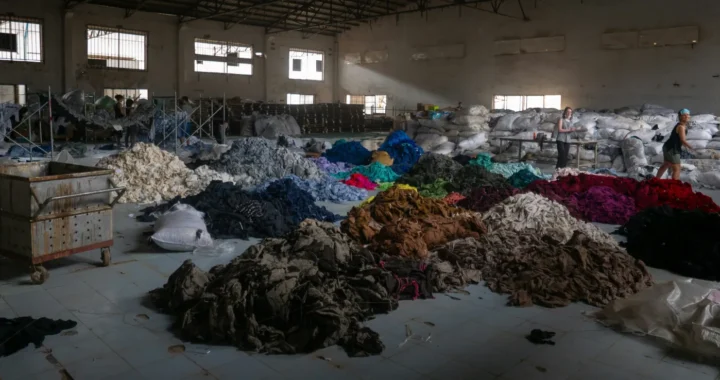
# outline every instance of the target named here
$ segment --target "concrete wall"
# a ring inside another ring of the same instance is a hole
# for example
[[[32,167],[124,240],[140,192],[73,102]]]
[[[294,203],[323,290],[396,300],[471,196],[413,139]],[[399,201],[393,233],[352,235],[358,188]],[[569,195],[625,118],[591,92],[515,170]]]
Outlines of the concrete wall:
[[[563,105],[598,108],[657,103],[675,108],[688,107],[696,111],[720,112],[720,69],[717,64],[720,54],[720,1],[698,0],[682,3],[671,0],[548,0],[528,1],[522,2],[531,21],[524,21],[463,8],[460,15],[457,8],[429,12],[427,19],[418,14],[402,15],[397,23],[395,17],[383,18],[369,26],[359,27],[340,36],[339,94],[388,94],[390,106],[414,108],[417,102],[455,104],[459,101],[491,105],[493,95],[528,95],[559,94],[563,96]],[[609,32],[687,26],[700,26],[700,39],[697,45],[621,50],[602,50],[600,42],[601,34]],[[544,37],[564,34],[566,46],[563,52],[494,56],[494,42],[499,39]],[[466,44],[465,58],[459,59],[441,59],[419,62],[409,60],[414,47],[457,44]],[[345,54],[385,49],[389,55],[387,62],[370,64],[346,64],[342,59]],[[500,11],[513,16],[521,15],[516,2],[508,2]]]
[[[288,93],[314,94],[317,102],[330,102],[335,98],[333,94],[336,72],[336,41],[332,37],[318,36],[304,37],[298,33],[266,35],[264,28],[236,25],[226,31],[222,23],[207,21],[195,21],[180,27],[176,16],[137,12],[126,18],[124,10],[87,4],[79,5],[66,14],[61,0],[26,0],[22,1],[0,0],[0,8],[19,17],[31,17],[43,20],[44,63],[10,63],[0,61],[0,84],[27,84],[30,91],[44,90],[51,85],[55,93],[78,89],[102,95],[104,88],[146,88],[156,96],[173,96],[174,92],[194,98],[201,96],[229,97],[284,102]],[[89,68],[87,64],[87,50],[86,31],[89,24],[148,32],[147,71]],[[263,52],[264,57],[253,57],[253,74],[249,76],[194,72],[194,38],[239,42],[252,45],[255,52]],[[325,79],[321,81],[301,81],[288,79],[288,52],[291,47],[323,51],[325,55]]]

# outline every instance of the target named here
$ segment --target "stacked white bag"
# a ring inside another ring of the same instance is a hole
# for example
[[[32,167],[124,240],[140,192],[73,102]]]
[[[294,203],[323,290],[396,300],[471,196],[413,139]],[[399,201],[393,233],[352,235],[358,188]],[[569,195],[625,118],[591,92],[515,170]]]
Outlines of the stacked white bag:
[[[488,124],[489,118],[487,109],[479,104],[456,112],[451,120],[445,119],[420,119],[416,121],[407,121],[404,128],[406,133],[412,138],[427,152],[450,155],[454,153],[458,154],[467,151],[477,149],[486,144],[488,138],[487,134],[490,128]]]

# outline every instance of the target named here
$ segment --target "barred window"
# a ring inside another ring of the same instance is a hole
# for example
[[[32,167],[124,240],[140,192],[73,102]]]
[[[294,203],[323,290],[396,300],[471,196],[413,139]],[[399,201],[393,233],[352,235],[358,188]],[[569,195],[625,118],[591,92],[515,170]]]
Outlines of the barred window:
[[[194,64],[195,72],[216,73],[242,75],[252,75],[253,65],[252,66],[253,50],[251,46],[234,42],[206,40],[207,39],[195,39],[195,60]]]
[[[0,16],[0,61],[31,62],[39,63],[43,61],[42,30],[42,25],[41,20],[35,19],[6,16]]]
[[[89,66],[95,68],[113,68],[133,70],[146,70],[147,60],[147,33],[139,31],[135,31],[97,26],[89,26],[87,29],[87,56]]]

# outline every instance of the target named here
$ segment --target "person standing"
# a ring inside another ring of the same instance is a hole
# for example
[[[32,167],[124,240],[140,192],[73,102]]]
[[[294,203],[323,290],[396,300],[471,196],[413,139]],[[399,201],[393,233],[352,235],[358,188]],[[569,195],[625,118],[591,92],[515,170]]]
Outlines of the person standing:
[[[559,119],[555,129],[554,135],[555,135],[558,153],[558,158],[556,166],[556,169],[563,168],[567,166],[570,147],[571,133],[575,132],[575,128],[571,128],[573,111],[571,107],[566,107],[563,112],[562,117]]]
[[[128,125],[125,129],[125,144],[128,149],[134,146],[137,141],[138,127],[135,123],[131,125]],[[126,102],[126,114],[125,112],[126,117],[131,115],[133,111],[133,107],[134,103],[132,99],[128,99]]]
[[[117,94],[115,97],[116,103],[114,109],[115,118],[118,119],[124,118],[126,114],[126,110],[124,102],[124,96]],[[122,138],[123,132],[121,128],[120,130],[114,130],[112,134],[114,140],[117,148],[120,149]]]
[[[681,157],[682,145],[692,151],[692,148],[686,140],[686,133],[687,125],[690,120],[690,111],[687,109],[681,109],[678,114],[678,123],[673,129],[669,138],[663,145],[663,163],[657,173],[656,178],[662,178],[666,172],[668,168],[671,168],[671,178],[679,181],[681,168]]]

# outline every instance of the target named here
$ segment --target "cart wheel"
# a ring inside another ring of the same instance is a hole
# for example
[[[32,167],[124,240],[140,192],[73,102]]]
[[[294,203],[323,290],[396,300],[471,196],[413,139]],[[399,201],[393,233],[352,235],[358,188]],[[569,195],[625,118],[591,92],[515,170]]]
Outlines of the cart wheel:
[[[101,253],[102,265],[105,266],[109,266],[111,262],[111,252],[109,248],[103,248],[101,249]]]
[[[39,265],[32,267],[32,272],[30,275],[31,282],[34,284],[43,284],[49,277],[49,273],[43,266]]]

